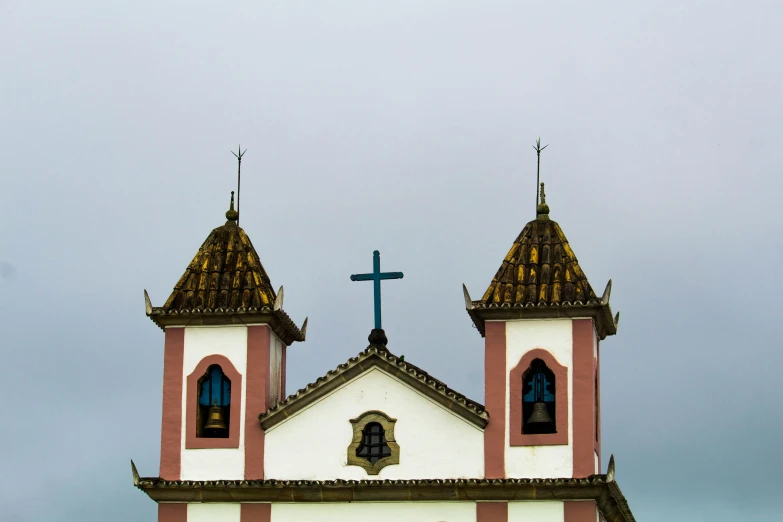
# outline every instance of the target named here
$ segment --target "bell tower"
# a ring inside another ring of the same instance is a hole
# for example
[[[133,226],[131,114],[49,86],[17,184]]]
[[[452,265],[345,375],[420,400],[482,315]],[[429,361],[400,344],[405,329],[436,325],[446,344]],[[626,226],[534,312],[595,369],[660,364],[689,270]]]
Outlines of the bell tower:
[[[234,195],[232,191],[230,208],[226,213],[227,222],[212,231],[199,249],[163,306],[153,307],[145,289],[146,315],[165,332],[160,477],[165,480],[239,480],[262,479],[264,475],[264,434],[257,417],[279,403],[285,396],[286,350],[294,341],[305,341],[306,318],[300,330],[283,310],[283,286],[276,293],[256,251],[244,230],[238,226],[238,213],[234,208]]]
[[[560,226],[550,218],[542,183],[536,219],[526,224],[516,239],[481,299],[474,302],[463,285],[467,311],[485,341],[485,405],[490,416],[484,439],[485,478],[581,478],[600,473],[601,460],[600,409],[600,341],[616,333],[620,313],[613,318],[609,303],[611,280],[600,298],[596,295],[581,268]]]

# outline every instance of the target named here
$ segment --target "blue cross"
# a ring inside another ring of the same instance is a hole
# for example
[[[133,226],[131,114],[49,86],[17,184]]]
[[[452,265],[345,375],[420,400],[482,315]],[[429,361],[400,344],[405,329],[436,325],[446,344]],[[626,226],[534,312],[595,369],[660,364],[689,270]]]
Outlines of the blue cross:
[[[399,279],[403,278],[403,272],[392,272],[382,273],[380,270],[380,256],[379,251],[373,251],[373,272],[365,274],[355,274],[350,277],[352,281],[374,281],[374,303],[375,329],[381,329],[381,280],[394,279]]]

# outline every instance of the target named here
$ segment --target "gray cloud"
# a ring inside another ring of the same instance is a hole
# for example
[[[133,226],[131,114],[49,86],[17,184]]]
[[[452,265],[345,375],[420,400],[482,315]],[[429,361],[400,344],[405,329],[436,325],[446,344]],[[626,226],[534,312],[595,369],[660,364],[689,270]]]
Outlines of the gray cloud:
[[[4,261],[0,261],[0,279],[14,279],[16,276],[16,270],[15,266],[10,263]]]
[[[163,302],[210,229],[221,224],[235,180],[235,161],[229,151],[240,142],[249,149],[243,161],[242,221],[275,285],[286,284],[286,311],[299,322],[309,314],[308,341],[289,350],[289,387],[299,388],[364,349],[371,324],[371,289],[347,278],[369,268],[373,249],[381,250],[384,269],[404,271],[405,279],[384,286],[384,323],[392,349],[476,400],[483,401],[482,341],[464,311],[460,284],[481,295],[522,226],[534,215],[535,137],[550,145],[541,158],[551,216],[561,224],[594,288],[613,278],[613,307],[623,313],[619,334],[602,345],[603,448],[617,457],[617,478],[639,520],[771,520],[779,517],[781,400],[776,267],[783,261],[780,142],[783,107],[779,61],[781,4],[773,2],[596,3],[445,2],[322,2],[302,8],[290,3],[135,3],[131,6],[86,2],[5,2],[0,9],[2,64],[0,138],[0,256],[17,267],[13,296],[0,299],[0,322],[7,389],[24,391],[13,398],[18,428],[0,431],[0,489],[5,493],[4,516],[16,521],[127,520],[154,519],[155,504],[131,486],[128,458],[133,457],[143,474],[158,473],[163,335],[144,315],[140,289],[147,288],[155,305]]]

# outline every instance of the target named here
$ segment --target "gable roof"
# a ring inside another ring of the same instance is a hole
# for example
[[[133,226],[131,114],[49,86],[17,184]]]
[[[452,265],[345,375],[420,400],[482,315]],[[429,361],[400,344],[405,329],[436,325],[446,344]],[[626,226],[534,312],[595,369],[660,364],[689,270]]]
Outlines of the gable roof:
[[[539,207],[537,219],[527,223],[514,242],[480,300],[472,302],[465,288],[466,307],[480,333],[484,336],[484,323],[488,318],[498,320],[525,317],[595,316],[597,330],[601,339],[616,333],[619,315],[613,320],[608,300],[611,287],[611,280],[602,297],[598,298],[584,273],[559,224],[549,218],[549,208],[544,201]]]
[[[225,224],[214,229],[200,247],[163,306],[148,308],[148,316],[161,327],[172,325],[218,324],[266,322],[286,344],[304,340],[304,332],[299,329],[282,309],[282,303],[277,301],[277,295],[255,249],[246,233],[237,223],[237,214],[233,207],[233,191],[231,205],[226,214],[227,220]]]
[[[302,389],[274,407],[258,416],[263,429],[267,429],[294,415],[317,400],[329,394],[346,383],[372,368],[376,367],[395,377],[442,406],[482,429],[488,424],[489,416],[483,405],[469,399],[418,367],[391,354],[383,345],[371,344],[362,352]]]

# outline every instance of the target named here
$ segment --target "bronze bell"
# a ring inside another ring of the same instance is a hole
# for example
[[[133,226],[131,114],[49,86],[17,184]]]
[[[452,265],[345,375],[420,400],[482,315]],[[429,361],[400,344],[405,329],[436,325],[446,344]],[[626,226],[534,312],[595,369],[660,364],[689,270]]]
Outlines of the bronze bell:
[[[552,423],[553,420],[549,414],[545,402],[536,402],[533,407],[533,411],[527,420],[527,424],[539,424]]]
[[[204,425],[204,429],[208,429],[223,430],[227,429],[224,418],[223,413],[223,409],[217,405],[217,399],[214,400],[214,405],[210,408],[208,418],[206,424]]]

